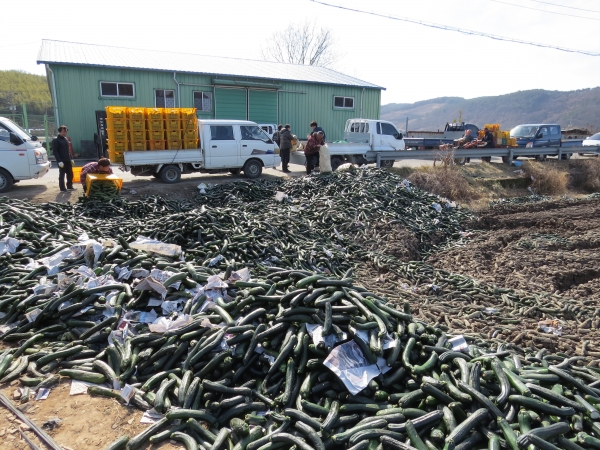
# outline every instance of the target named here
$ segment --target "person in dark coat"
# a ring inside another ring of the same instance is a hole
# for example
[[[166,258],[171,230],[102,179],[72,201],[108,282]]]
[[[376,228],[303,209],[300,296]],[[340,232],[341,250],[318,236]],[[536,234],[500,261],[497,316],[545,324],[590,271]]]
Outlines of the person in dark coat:
[[[323,141],[325,141],[326,137],[326,135],[324,131],[321,127],[319,127],[317,122],[316,121],[312,121],[314,122],[311,122],[310,126],[312,130],[311,135],[313,135],[318,132],[322,132],[323,134]]]
[[[293,146],[292,144],[293,136],[290,130],[290,125],[286,124],[279,134],[280,138],[280,155],[282,162],[282,171],[285,173],[290,173],[288,166],[290,158],[290,153]]]
[[[283,125],[279,124],[277,128],[277,130],[273,135],[272,140],[276,143],[279,148],[280,146],[280,133],[283,128]]]
[[[309,136],[304,151],[306,159],[306,172],[308,176],[319,163],[319,151],[322,145],[326,144],[325,143],[323,138],[324,134],[321,130]]]
[[[59,167],[59,187],[62,192],[70,190],[77,190],[73,185],[73,161],[69,149],[69,142],[67,138],[68,129],[64,124],[58,128],[58,135],[51,143],[52,150]],[[65,177],[66,179],[66,187],[65,184]]]

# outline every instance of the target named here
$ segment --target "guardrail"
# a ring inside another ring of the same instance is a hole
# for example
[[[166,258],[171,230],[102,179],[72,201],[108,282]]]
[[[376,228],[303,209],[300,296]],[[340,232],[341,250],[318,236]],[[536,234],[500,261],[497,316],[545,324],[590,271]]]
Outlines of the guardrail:
[[[600,155],[600,146],[578,146],[576,147],[547,147],[525,148],[500,148],[482,149],[478,148],[454,150],[453,158],[507,157],[510,162],[514,157],[523,156],[536,156],[540,155],[553,156],[558,156],[560,160],[563,154],[583,153]],[[435,160],[440,159],[445,151],[436,149],[432,150],[413,150],[381,152],[368,152],[369,157],[376,159],[377,167],[381,167],[381,161],[391,160],[396,161],[401,160],[414,159]]]

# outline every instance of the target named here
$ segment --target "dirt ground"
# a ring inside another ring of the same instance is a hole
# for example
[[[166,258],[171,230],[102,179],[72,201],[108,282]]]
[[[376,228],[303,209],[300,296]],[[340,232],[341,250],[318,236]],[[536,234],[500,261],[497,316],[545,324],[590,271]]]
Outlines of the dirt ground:
[[[566,297],[600,300],[600,200],[581,201],[563,200],[528,204],[506,208],[494,208],[480,213],[478,221],[472,225],[480,230],[467,246],[454,248],[431,257],[428,262],[435,266],[505,287],[535,292],[554,292]]]

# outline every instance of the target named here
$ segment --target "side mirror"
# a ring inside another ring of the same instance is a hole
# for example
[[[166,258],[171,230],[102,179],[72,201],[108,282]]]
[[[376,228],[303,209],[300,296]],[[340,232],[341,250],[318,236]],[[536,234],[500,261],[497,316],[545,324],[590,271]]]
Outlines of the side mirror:
[[[396,135],[395,133],[395,138],[398,140],[402,140],[403,138],[403,134],[401,133],[397,133]]]
[[[10,143],[14,145],[21,145],[23,142],[17,135],[12,132],[9,133],[10,137]]]
[[[32,135],[31,140],[34,141],[38,141],[38,137],[34,135]]]

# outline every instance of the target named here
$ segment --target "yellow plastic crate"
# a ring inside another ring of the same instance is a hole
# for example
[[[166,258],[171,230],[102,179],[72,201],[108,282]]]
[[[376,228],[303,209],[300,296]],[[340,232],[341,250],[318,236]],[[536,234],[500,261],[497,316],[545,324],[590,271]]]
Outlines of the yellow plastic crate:
[[[129,121],[129,128],[130,130],[139,131],[145,131],[146,127],[146,125],[145,120],[141,119],[134,119]]]
[[[165,150],[165,141],[163,140],[149,140],[148,142],[148,146],[149,150]]]
[[[195,149],[199,148],[198,145],[198,140],[196,139],[187,139],[183,141],[183,148],[186,149]]]
[[[123,180],[116,175],[112,174],[93,174],[89,173],[86,177],[85,184],[85,195],[89,196],[91,189],[91,183],[98,181],[112,181],[120,192],[122,188]]]
[[[145,118],[145,108],[127,108],[127,115],[128,119],[133,120],[144,120]]]
[[[193,139],[198,139],[198,132],[197,128],[192,128],[194,129],[182,130],[182,137],[184,140]]]
[[[119,131],[127,130],[127,120],[125,119],[111,119],[107,118],[106,124],[108,129]]]
[[[128,150],[128,141],[126,140],[120,141],[108,140],[108,147],[109,151],[120,152],[124,152]]]
[[[182,148],[182,140],[168,140],[167,143],[167,149],[170,150],[181,150]]]
[[[182,129],[181,125],[181,121],[178,117],[177,119],[166,119],[165,122],[165,126],[166,130],[178,130]]]
[[[180,108],[179,111],[180,111],[180,115],[182,120],[193,119],[197,118],[196,117],[196,113],[197,109],[195,108]]]
[[[129,140],[144,141],[146,140],[146,134],[145,130],[129,130]]]
[[[164,140],[164,131],[162,130],[148,130],[147,132],[147,136],[148,140]]]
[[[195,116],[191,118],[186,118],[182,119],[181,124],[181,128],[184,130],[196,130],[197,133],[198,125],[198,120]]]
[[[128,138],[128,134],[126,130],[117,130],[107,129],[106,132],[107,130],[108,139],[112,141],[126,141]]]
[[[123,152],[114,151],[108,150],[109,160],[113,163],[118,163],[123,164],[124,162],[124,156]]]
[[[145,140],[135,140],[130,142],[130,146],[132,151],[143,151],[147,150],[147,141]]]
[[[162,120],[163,118],[163,109],[161,108],[147,108],[146,107],[145,112],[146,119],[151,120]]]
[[[172,119],[176,120],[180,120],[180,110],[177,108],[166,108],[164,109],[163,110],[163,117],[168,120]]]
[[[148,119],[146,122],[147,130],[158,131],[163,131],[164,129],[164,122],[162,118],[158,119]]]
[[[165,131],[165,139],[168,140],[178,140],[182,138],[182,130],[178,129],[174,129],[176,130],[169,130]]]
[[[107,119],[111,120],[116,119],[126,119],[127,117],[127,109],[126,107],[114,106],[108,106],[105,108],[107,116]]]

